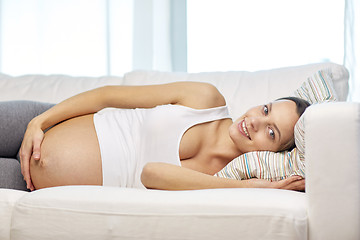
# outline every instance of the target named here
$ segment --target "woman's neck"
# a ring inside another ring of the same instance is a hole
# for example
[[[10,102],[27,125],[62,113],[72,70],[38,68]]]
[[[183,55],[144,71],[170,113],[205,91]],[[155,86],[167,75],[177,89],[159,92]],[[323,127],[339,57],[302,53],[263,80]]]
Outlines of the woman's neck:
[[[213,144],[211,153],[217,158],[222,159],[226,164],[242,154],[243,154],[236,146],[230,137],[229,132],[229,128],[232,124],[233,123],[231,119],[224,119],[221,124],[219,124],[217,131],[217,135]]]

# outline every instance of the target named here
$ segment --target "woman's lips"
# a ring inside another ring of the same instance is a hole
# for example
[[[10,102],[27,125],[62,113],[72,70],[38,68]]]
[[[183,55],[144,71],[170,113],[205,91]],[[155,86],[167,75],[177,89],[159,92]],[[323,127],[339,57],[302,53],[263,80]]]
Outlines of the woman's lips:
[[[239,130],[241,134],[251,140],[250,136],[248,132],[248,130],[246,126],[245,119],[243,119],[243,120],[239,122],[238,127]]]

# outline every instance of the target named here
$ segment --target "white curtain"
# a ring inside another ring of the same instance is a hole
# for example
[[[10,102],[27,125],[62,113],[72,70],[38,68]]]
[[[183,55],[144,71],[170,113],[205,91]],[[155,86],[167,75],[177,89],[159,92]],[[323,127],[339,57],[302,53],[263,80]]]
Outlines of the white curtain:
[[[0,0],[0,72],[12,75],[33,74],[61,74],[94,76],[107,75],[121,75],[129,71],[136,69],[171,71],[175,68],[173,62],[174,58],[173,49],[177,49],[173,40],[173,22],[174,0],[32,0]],[[186,14],[183,7],[183,12],[179,13],[179,18],[185,19]],[[181,41],[186,43],[186,37]],[[181,28],[185,28],[185,22]]]
[[[133,63],[135,69],[152,69],[171,70],[171,50],[170,41],[171,43],[170,34],[170,0],[146,0],[148,1],[135,0],[134,9],[134,42]]]
[[[263,69],[328,61],[343,64],[343,54],[344,10],[345,0],[330,1],[326,0],[251,0],[197,0],[188,2],[188,71],[192,72],[205,71],[216,71],[243,70],[254,71]]]
[[[349,100],[352,101],[360,102],[360,51],[359,47],[360,35],[360,0],[345,0],[345,31],[344,40],[345,44],[344,53],[344,64],[349,71],[350,76],[349,91]]]

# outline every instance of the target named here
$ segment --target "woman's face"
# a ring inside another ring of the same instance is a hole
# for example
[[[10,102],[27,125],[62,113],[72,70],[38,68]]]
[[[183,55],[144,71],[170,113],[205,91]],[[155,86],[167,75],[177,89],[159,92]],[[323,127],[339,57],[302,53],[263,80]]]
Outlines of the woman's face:
[[[294,102],[287,100],[282,100],[280,101],[276,101],[265,105],[257,106],[248,110],[247,112],[233,123],[229,129],[229,133],[232,140],[238,149],[243,153],[254,151],[264,151],[266,150],[275,152],[283,149],[289,142],[293,142],[294,127],[299,117],[296,111],[296,105]]]

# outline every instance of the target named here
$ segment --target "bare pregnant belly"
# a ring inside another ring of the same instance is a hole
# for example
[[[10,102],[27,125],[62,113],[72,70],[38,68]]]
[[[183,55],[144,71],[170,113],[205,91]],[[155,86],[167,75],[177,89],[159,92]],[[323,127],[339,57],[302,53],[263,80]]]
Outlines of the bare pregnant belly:
[[[93,120],[93,114],[83,116],[71,119],[57,125],[45,133],[45,137],[41,146],[41,157],[40,161],[31,160],[30,169],[32,181],[36,189],[47,187],[66,185],[102,185],[102,166],[99,146]]]

